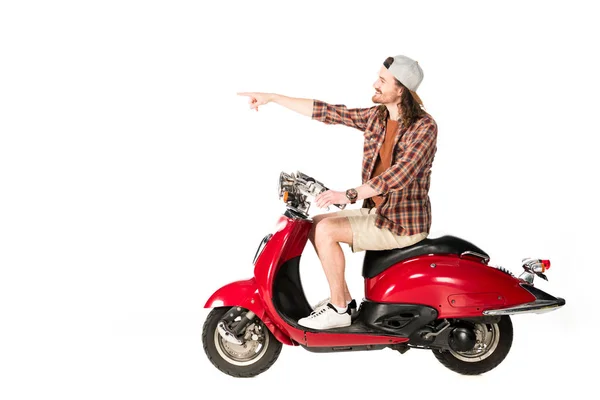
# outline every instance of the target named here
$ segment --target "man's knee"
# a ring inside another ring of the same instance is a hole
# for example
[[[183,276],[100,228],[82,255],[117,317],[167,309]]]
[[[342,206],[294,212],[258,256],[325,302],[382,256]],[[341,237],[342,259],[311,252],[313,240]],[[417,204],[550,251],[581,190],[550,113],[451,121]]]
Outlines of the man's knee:
[[[314,217],[313,216],[313,221],[309,234],[309,240],[314,244],[315,233],[317,225],[322,219],[323,218],[318,218],[321,216],[319,215]]]
[[[330,242],[334,241],[335,232],[337,225],[333,219],[329,218],[323,218],[319,223],[313,226],[313,238],[316,243]]]
[[[314,245],[315,234],[317,227],[321,222],[327,218],[332,217],[332,215],[330,214],[321,214],[313,217],[313,223],[311,227],[311,229],[309,233],[309,239]]]
[[[321,214],[320,215],[314,216],[313,219],[313,226],[315,226],[321,221],[325,218],[325,215]]]

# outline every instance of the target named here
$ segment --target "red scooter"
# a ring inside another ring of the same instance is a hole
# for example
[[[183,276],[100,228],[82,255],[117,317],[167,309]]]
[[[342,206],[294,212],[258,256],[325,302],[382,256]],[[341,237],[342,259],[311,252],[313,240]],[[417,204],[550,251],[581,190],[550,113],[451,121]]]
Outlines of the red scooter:
[[[322,183],[298,171],[292,174],[280,173],[278,195],[286,203],[286,211],[279,219],[273,231],[262,239],[254,257],[254,278],[231,283],[220,288],[206,301],[205,308],[213,308],[204,323],[202,338],[205,352],[212,364],[224,373],[237,377],[251,377],[266,371],[277,360],[283,345],[298,346],[313,352],[330,352],[376,350],[387,348],[404,353],[412,348],[429,349],[444,366],[458,373],[470,375],[485,373],[499,365],[507,355],[512,345],[513,329],[510,315],[522,313],[541,313],[555,310],[565,305],[565,299],[555,297],[535,287],[533,281],[535,276],[548,280],[544,273],[550,266],[549,260],[523,259],[523,273],[517,278],[509,270],[488,265],[490,258],[484,251],[467,241],[453,236],[426,239],[410,247],[381,251],[366,251],[362,269],[364,280],[364,298],[359,307],[352,315],[352,324],[348,327],[323,330],[314,330],[297,325],[297,321],[313,312],[304,294],[299,272],[299,263],[313,222],[308,213],[311,204],[309,200],[327,189]]]

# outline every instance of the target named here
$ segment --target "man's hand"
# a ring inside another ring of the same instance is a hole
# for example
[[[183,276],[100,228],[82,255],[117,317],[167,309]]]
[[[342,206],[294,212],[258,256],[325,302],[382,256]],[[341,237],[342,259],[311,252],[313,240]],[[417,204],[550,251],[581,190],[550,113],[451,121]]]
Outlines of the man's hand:
[[[326,208],[333,204],[349,204],[350,200],[346,196],[346,192],[341,192],[329,190],[318,195],[315,199],[316,204],[320,208]],[[356,201],[365,199],[380,194],[366,183],[356,188],[358,195]]]
[[[249,100],[250,108],[258,111],[258,107],[271,102],[275,103],[306,116],[312,117],[314,100],[312,99],[295,98],[273,93],[247,92],[239,92],[238,95],[243,96],[248,96]]]
[[[246,92],[241,92],[237,95],[244,96],[248,96],[249,98],[248,103],[250,104],[250,108],[258,111],[259,106],[267,104],[273,100],[274,95],[270,93]]]
[[[328,190],[316,196],[316,203],[319,208],[326,208],[331,205],[336,204],[347,204],[351,201],[346,197],[345,192],[341,192],[330,190]]]

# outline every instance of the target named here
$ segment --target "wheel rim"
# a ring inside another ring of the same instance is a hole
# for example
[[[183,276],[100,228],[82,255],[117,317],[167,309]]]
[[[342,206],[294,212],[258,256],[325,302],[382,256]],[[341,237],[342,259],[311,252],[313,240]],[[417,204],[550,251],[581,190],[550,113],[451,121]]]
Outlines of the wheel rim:
[[[233,365],[242,366],[247,366],[255,363],[261,359],[265,354],[269,344],[269,335],[265,333],[264,329],[266,329],[261,323],[261,332],[257,339],[258,340],[247,340],[241,345],[228,342],[222,338],[217,329],[215,329],[214,336],[215,348],[222,358]]]
[[[449,350],[452,355],[458,359],[467,362],[479,362],[491,356],[497,347],[500,339],[500,330],[498,324],[487,324],[477,323],[474,328],[476,336],[476,343],[473,349],[468,351],[455,351],[451,349]]]

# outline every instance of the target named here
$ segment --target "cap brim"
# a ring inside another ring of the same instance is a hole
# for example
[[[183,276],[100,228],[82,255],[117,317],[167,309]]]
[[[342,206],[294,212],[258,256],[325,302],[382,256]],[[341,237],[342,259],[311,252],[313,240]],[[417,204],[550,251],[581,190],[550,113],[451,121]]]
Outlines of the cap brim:
[[[416,102],[422,106],[423,104],[422,100],[420,98],[417,94],[417,93],[411,90],[409,90],[413,98]]]

